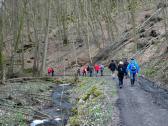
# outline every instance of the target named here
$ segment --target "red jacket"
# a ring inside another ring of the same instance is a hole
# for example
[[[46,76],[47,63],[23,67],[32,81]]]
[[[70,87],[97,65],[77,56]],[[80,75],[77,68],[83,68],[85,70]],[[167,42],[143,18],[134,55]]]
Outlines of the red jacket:
[[[51,73],[52,72],[52,68],[49,67],[48,69],[48,73]]]
[[[96,64],[94,68],[95,68],[95,71],[99,71],[100,70],[100,66]]]

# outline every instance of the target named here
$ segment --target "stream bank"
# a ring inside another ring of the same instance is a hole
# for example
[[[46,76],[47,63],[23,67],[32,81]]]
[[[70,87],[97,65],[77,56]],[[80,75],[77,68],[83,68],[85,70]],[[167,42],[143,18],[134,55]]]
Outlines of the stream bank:
[[[0,125],[19,126],[19,125],[26,126],[30,126],[30,124],[34,121],[32,120],[37,120],[34,122],[43,122],[47,120],[52,120],[49,122],[54,123],[59,122],[63,123],[67,122],[67,118],[69,117],[64,116],[70,114],[69,113],[69,109],[71,108],[71,103],[67,105],[69,106],[68,108],[65,101],[69,99],[67,90],[72,86],[68,84],[72,82],[72,78],[63,79],[61,78],[48,78],[38,79],[34,78],[27,80],[20,78],[21,79],[12,80],[12,82],[9,82],[4,85],[0,85]],[[62,95],[62,88],[64,88],[64,92]],[[60,103],[60,98],[63,103],[59,104],[57,103]],[[62,120],[61,122],[62,118],[64,118],[63,121]],[[66,114],[62,114],[64,113],[68,113]]]
[[[19,125],[26,126],[61,126],[65,125],[69,126],[94,125],[92,126],[103,125],[110,125],[117,126],[118,118],[119,116],[116,104],[117,98],[116,84],[108,77],[81,77],[77,83],[73,83],[74,78],[69,78],[65,80],[56,78],[50,78],[46,80],[36,80],[20,81],[16,81],[12,83],[8,83],[5,85],[1,85],[0,92],[1,92],[0,97],[0,125],[19,126]]]
[[[50,105],[46,106],[40,110],[41,112],[46,114],[50,116],[51,117],[50,119],[46,119],[40,120],[39,119],[35,120],[31,123],[31,126],[63,126],[67,124],[68,118],[70,116],[72,105],[69,101],[70,97],[69,93],[68,91],[73,88],[72,87],[71,84],[61,84],[53,87],[53,91],[51,95],[52,103],[51,101]],[[36,118],[38,115],[38,113],[36,113],[35,116]]]

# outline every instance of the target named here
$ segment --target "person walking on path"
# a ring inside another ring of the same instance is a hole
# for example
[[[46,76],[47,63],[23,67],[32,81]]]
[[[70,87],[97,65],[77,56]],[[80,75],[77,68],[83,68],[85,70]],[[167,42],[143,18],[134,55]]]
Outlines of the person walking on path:
[[[86,78],[87,72],[87,66],[85,64],[82,68],[82,72],[83,76],[85,76]]]
[[[140,68],[137,62],[133,57],[127,67],[127,69],[130,74],[131,86],[133,86],[135,82],[137,74],[139,73],[140,69]]]
[[[89,71],[89,76],[92,77],[93,75],[94,68],[93,68],[92,64],[89,64],[87,68],[88,73]]]
[[[97,77],[100,70],[100,66],[97,64],[95,64],[94,69],[95,69],[96,77]]]
[[[122,88],[123,86],[124,72],[125,72],[124,69],[124,63],[121,61],[120,61],[117,68],[118,72],[117,76],[118,75],[119,84],[119,88]]]
[[[52,76],[54,76],[54,69],[52,67],[51,70]]]
[[[76,69],[77,75],[77,76],[81,76],[81,71],[79,66],[77,66],[77,71]]]
[[[102,64],[99,65],[100,67],[101,76],[105,75],[103,74],[104,70],[104,65]]]
[[[112,78],[115,79],[115,75],[116,65],[113,59],[111,62],[112,63],[110,63],[108,68],[111,70],[112,74]]]
[[[128,74],[127,68],[129,63],[128,63],[127,59],[125,59],[124,64],[124,74],[127,80]]]
[[[52,68],[50,67],[48,67],[48,76],[50,76],[52,72]]]

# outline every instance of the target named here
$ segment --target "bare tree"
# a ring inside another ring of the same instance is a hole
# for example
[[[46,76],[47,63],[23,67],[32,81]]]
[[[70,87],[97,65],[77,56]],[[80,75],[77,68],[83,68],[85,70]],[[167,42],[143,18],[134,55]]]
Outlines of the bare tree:
[[[4,61],[3,46],[3,35],[4,37],[3,32],[4,25],[3,14],[4,10],[3,6],[3,2],[1,0],[0,5],[0,28],[1,26],[0,33],[0,80],[3,80],[4,82],[5,78],[5,72]]]
[[[46,69],[46,62],[47,56],[48,44],[49,30],[50,23],[51,13],[51,0],[48,0],[48,11],[47,15],[46,24],[45,39],[44,42],[45,42],[44,51],[43,58],[42,67],[43,75],[45,73]]]

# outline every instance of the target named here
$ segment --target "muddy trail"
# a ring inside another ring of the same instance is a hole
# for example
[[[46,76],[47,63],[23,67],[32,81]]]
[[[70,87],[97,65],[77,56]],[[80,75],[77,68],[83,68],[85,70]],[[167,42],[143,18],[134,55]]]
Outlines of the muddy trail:
[[[128,79],[124,80],[124,87],[121,89],[118,88],[118,92],[119,98],[117,102],[117,106],[119,107],[120,115],[120,126],[168,126],[168,92],[164,90],[154,86],[155,85],[151,82],[142,78],[132,87],[130,85],[130,80]]]

